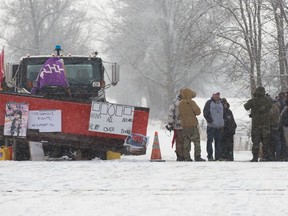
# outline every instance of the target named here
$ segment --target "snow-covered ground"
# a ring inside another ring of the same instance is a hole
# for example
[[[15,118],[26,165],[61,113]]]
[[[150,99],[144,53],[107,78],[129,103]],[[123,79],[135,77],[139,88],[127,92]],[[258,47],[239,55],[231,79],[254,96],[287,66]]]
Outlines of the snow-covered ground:
[[[288,162],[268,162],[250,163],[251,151],[235,151],[235,162],[175,162],[175,152],[171,147],[171,136],[158,123],[150,122],[148,130],[150,141],[146,155],[138,156],[122,156],[120,160],[103,161],[95,159],[91,161],[45,161],[41,162],[31,161],[0,161],[0,216],[54,216],[58,215],[65,216],[94,216],[98,215],[117,216],[156,216],[209,215],[218,216],[288,215],[287,201],[288,195]],[[155,131],[158,132],[162,158],[166,162],[150,162],[151,152]],[[205,142],[202,141],[202,157],[206,159]],[[242,114],[243,104],[240,109]]]

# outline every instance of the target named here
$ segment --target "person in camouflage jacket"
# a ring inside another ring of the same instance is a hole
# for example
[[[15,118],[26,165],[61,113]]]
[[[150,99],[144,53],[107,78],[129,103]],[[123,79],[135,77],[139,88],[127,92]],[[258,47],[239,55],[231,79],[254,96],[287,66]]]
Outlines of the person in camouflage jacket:
[[[281,160],[281,151],[282,147],[281,144],[281,140],[280,138],[281,136],[279,124],[280,122],[280,103],[276,100],[272,100],[272,106],[270,112],[270,135],[271,133],[269,148],[269,160],[274,161],[276,160],[277,161]]]
[[[282,148],[282,158],[284,161],[288,161],[288,96],[286,93],[286,100],[285,98],[286,105],[281,112],[280,117],[279,128],[280,126],[281,132],[283,132],[284,142]]]
[[[272,105],[272,101],[265,94],[265,88],[263,87],[257,87],[254,94],[253,95],[254,97],[246,102],[243,107],[247,110],[251,110],[250,116],[252,119],[252,134],[251,134],[253,146],[252,147],[252,151],[253,157],[251,161],[252,162],[257,162],[258,160],[260,146],[260,142],[262,143],[263,147],[263,159],[261,160],[265,161],[269,160],[268,156],[269,154],[269,150],[268,146],[270,141],[270,120],[269,115]]]

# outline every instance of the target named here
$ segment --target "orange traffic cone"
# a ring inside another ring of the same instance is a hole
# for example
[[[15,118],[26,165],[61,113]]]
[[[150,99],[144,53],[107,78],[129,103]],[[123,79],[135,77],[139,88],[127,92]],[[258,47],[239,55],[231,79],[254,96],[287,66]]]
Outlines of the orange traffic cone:
[[[155,132],[153,145],[152,150],[151,157],[150,161],[164,162],[166,160],[162,160],[160,148],[158,136],[158,132]]]

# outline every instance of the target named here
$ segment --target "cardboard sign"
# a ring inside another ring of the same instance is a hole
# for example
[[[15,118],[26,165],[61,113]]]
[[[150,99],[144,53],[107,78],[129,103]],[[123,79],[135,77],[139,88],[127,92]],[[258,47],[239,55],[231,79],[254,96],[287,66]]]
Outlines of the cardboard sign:
[[[28,114],[29,109],[28,104],[22,103],[15,103],[11,102],[6,104],[5,122],[4,125],[4,135],[7,136],[16,136],[25,137],[26,135],[27,130]]]
[[[61,124],[61,110],[32,110],[34,111],[29,111],[29,115],[28,128],[31,129],[38,129],[40,133],[41,132],[61,132],[62,125]]]
[[[29,141],[29,145],[31,160],[34,161],[45,161],[45,157],[43,148],[43,144],[41,142],[37,142]]]
[[[89,131],[94,131],[108,133],[116,134],[125,135],[131,134],[132,130],[132,126],[134,114],[134,107],[125,105],[114,104],[101,102],[96,102],[92,102],[90,117],[89,126]]]
[[[124,143],[125,148],[126,146],[127,154],[138,155],[146,154],[147,144],[148,146],[149,141],[149,137],[139,134],[131,134],[127,136]]]

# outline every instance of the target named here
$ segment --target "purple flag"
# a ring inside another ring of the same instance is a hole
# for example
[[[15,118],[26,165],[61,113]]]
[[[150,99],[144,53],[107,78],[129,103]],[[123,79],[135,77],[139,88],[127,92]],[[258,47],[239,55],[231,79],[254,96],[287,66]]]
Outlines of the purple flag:
[[[33,94],[35,93],[43,87],[46,86],[54,86],[69,87],[68,81],[64,70],[64,64],[63,59],[62,59],[58,57],[53,57],[48,59],[47,59],[43,66],[42,67],[36,79],[37,87],[33,87],[32,91],[30,92]]]

